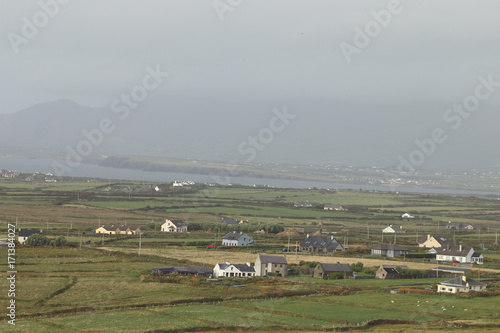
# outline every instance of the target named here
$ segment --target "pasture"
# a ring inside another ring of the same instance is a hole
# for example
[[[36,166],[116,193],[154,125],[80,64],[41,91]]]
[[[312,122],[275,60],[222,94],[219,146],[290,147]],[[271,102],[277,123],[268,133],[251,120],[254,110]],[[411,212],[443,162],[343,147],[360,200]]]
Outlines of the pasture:
[[[302,261],[354,263],[361,262],[368,268],[375,269],[382,264],[405,265],[417,269],[430,269],[436,265],[422,259],[390,260],[370,257],[368,248],[383,241],[394,241],[418,252],[418,239],[427,233],[443,235],[457,243],[467,244],[481,250],[487,259],[480,272],[475,266],[471,277],[498,274],[500,267],[497,234],[500,228],[500,200],[487,196],[438,195],[350,190],[341,191],[284,189],[195,185],[188,189],[159,184],[163,191],[155,192],[150,184],[127,182],[87,182],[76,179],[61,183],[25,182],[0,179],[0,238],[5,235],[8,223],[17,223],[19,228],[39,228],[50,238],[63,235],[70,241],[71,248],[33,248],[20,246],[16,249],[18,276],[16,295],[18,321],[14,330],[2,320],[1,332],[114,331],[140,332],[158,330],[177,332],[192,330],[214,331],[257,330],[261,331],[300,330],[305,332],[353,327],[369,330],[400,329],[410,331],[419,327],[436,331],[456,325],[479,331],[500,327],[499,318],[495,312],[498,296],[465,299],[457,296],[430,294],[389,294],[388,290],[412,284],[419,290],[445,279],[399,280],[321,280],[303,276],[284,279],[229,280],[213,284],[202,278],[187,278],[172,280],[151,278],[149,274],[154,267],[194,265],[211,266],[228,261],[234,263],[255,262],[257,248],[276,254],[289,244],[292,249],[306,237],[294,232],[281,234],[251,234],[259,246],[252,248],[206,250],[205,246],[189,245],[211,243],[220,244],[222,235],[233,228],[238,231],[244,226],[229,227],[218,224],[223,217],[245,220],[263,230],[276,223],[286,229],[303,230],[305,234],[319,231],[330,232],[343,244],[360,251],[349,254],[338,253],[333,256],[317,256],[301,254],[287,254],[288,263],[295,265]],[[161,224],[166,219],[182,218],[189,223],[211,223],[216,226],[211,234],[205,230],[191,231],[185,234],[169,234],[145,226],[151,222]],[[124,225],[140,226],[145,234],[141,236],[96,235],[91,232],[101,225]],[[448,221],[472,223],[475,230],[458,232],[444,228]],[[399,235],[382,235],[381,230],[391,224],[404,227],[407,233]],[[324,204],[338,204],[347,207],[348,211],[324,211]],[[295,201],[312,202],[311,208],[294,208]],[[407,212],[414,215],[414,219],[402,219],[401,215]],[[1,280],[0,288],[7,289],[7,280]]]

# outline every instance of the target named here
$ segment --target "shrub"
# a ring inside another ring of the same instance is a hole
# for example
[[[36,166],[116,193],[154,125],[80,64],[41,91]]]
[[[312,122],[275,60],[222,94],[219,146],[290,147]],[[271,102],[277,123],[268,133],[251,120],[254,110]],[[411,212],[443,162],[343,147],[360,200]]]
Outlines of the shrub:
[[[363,269],[363,263],[359,262],[351,264],[351,269],[356,272],[361,272]]]
[[[329,278],[330,279],[335,280],[340,279],[344,279],[344,274],[339,272],[334,272],[336,273],[330,273]]]
[[[54,241],[54,242],[53,246],[57,247],[61,247],[69,245],[68,244],[68,242],[64,236],[58,236]]]
[[[45,246],[50,245],[50,239],[43,235],[39,234],[31,234],[33,235],[29,236],[25,243],[26,245],[35,246]]]

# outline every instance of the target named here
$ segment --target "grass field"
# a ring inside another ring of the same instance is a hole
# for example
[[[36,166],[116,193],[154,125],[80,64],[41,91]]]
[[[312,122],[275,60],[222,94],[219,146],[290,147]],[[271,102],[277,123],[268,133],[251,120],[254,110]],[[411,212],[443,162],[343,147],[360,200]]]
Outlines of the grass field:
[[[212,266],[226,262],[237,263],[254,262],[257,255],[253,248],[206,250],[204,246],[185,246],[190,242],[220,242],[223,232],[207,234],[205,230],[183,234],[167,234],[148,229],[141,239],[141,256],[139,256],[139,236],[104,236],[89,233],[100,225],[137,225],[143,227],[150,222],[162,223],[166,219],[182,218],[188,222],[218,222],[224,216],[259,223],[264,229],[267,224],[279,224],[286,228],[305,229],[307,233],[319,230],[318,222],[323,222],[323,231],[334,232],[337,239],[353,248],[366,249],[382,241],[381,230],[390,224],[403,226],[408,233],[397,236],[397,243],[419,252],[416,244],[419,237],[428,233],[439,234],[481,250],[488,261],[479,269],[475,265],[471,277],[500,273],[500,254],[496,242],[500,224],[500,201],[486,197],[382,193],[359,191],[339,191],[228,187],[211,187],[197,185],[190,189],[165,188],[164,192],[154,193],[138,183],[89,182],[45,183],[14,182],[0,179],[0,238],[5,235],[8,223],[17,223],[20,228],[40,228],[50,239],[63,234],[73,244],[72,248],[31,248],[18,246],[16,254],[18,274],[16,298],[18,320],[14,329],[2,321],[0,332],[117,331],[138,332],[161,330],[176,332],[195,330],[228,332],[246,329],[273,332],[296,330],[307,332],[345,327],[357,327],[372,331],[434,331],[449,330],[448,325],[469,325],[468,330],[480,332],[500,328],[497,296],[466,299],[448,295],[387,294],[385,290],[416,283],[415,289],[432,285],[444,279],[400,280],[324,280],[294,276],[290,279],[267,279],[239,280],[210,283],[201,278],[190,278],[179,281],[151,279],[148,275],[153,267],[196,265]],[[361,254],[344,255],[340,253],[333,256],[287,255],[288,263],[297,265],[302,261],[353,263],[362,262],[366,268],[375,269],[382,264],[405,265],[415,269],[432,269],[436,265],[422,260],[409,261],[380,259]],[[288,244],[288,235],[254,234],[252,238],[276,255]],[[474,231],[456,233],[443,227],[448,221],[461,221],[474,224]],[[325,203],[342,204],[350,209],[346,212],[323,211]],[[293,202],[307,200],[314,204],[312,208],[293,208]],[[303,239],[304,235],[291,234],[289,242],[292,248]],[[404,220],[400,217],[405,211],[415,215],[415,219]],[[372,328],[363,325],[377,319],[383,319]],[[124,192],[125,186],[133,186],[141,191]],[[7,280],[0,280],[0,290],[7,290]],[[395,237],[385,235],[384,241],[393,241]],[[6,304],[7,298],[4,293],[0,300]],[[89,240],[93,245],[79,245]],[[234,284],[246,285],[235,289]]]

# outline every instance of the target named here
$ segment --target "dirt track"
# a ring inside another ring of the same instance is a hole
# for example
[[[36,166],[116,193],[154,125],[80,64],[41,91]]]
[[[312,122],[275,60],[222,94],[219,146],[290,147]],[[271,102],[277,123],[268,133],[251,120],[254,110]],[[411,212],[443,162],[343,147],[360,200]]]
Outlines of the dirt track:
[[[142,249],[141,253],[147,255],[155,255],[177,259],[185,259],[214,267],[217,263],[223,263],[227,262],[240,264],[249,262],[254,264],[257,254],[245,252],[208,250],[198,250],[179,248],[169,248],[165,249]],[[325,263],[346,263],[350,264],[358,262],[362,262],[365,267],[378,267],[381,265],[405,265],[412,269],[431,269],[436,267],[436,264],[398,261],[379,259],[349,258],[333,256],[324,256],[293,254],[287,254],[287,261],[291,264],[297,264],[301,261],[313,261]],[[137,249],[101,247],[101,249],[113,251],[119,251],[127,253],[137,253]],[[500,269],[489,269],[480,267],[482,272],[489,272],[500,273]],[[475,266],[470,268],[476,272],[479,266]]]

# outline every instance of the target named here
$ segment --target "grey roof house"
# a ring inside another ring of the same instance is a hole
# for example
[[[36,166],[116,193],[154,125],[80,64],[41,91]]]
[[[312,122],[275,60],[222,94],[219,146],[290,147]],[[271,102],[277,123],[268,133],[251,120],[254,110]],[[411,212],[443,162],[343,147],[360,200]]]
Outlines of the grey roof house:
[[[301,251],[306,253],[319,254],[330,254],[337,251],[343,251],[344,247],[332,236],[331,237],[319,236],[311,236],[307,235],[307,238],[301,242],[300,247]]]

